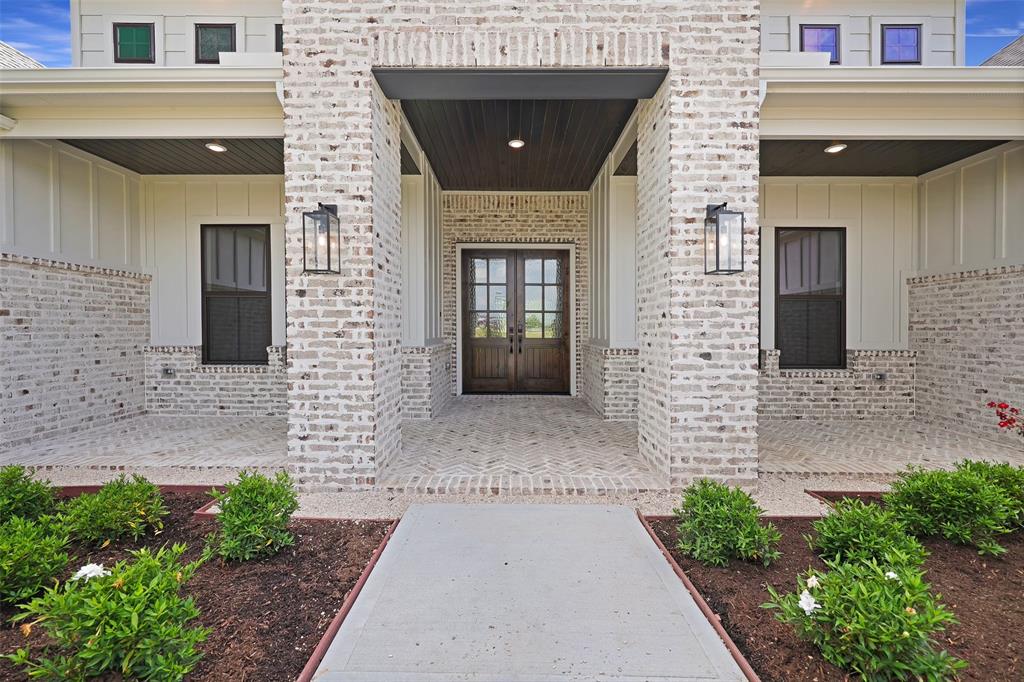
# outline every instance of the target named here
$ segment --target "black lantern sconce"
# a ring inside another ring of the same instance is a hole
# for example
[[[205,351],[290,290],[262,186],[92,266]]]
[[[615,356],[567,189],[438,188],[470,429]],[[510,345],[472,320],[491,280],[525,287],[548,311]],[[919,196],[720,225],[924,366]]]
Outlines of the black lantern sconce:
[[[307,273],[329,273],[340,274],[340,222],[338,218],[336,205],[327,205],[320,203],[317,210],[303,213],[303,271]]]
[[[705,274],[734,274],[744,271],[744,217],[741,212],[726,210],[727,203],[716,205],[708,205],[706,210],[705,229]]]

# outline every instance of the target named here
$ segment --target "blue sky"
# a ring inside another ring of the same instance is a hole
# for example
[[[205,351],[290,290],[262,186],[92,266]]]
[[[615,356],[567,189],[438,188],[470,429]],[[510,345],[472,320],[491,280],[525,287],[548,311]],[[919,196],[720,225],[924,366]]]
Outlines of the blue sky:
[[[0,0],[0,38],[48,66],[55,67],[70,65],[70,25],[68,0]],[[1024,32],[1024,0],[968,0],[967,15],[967,64],[976,65]]]

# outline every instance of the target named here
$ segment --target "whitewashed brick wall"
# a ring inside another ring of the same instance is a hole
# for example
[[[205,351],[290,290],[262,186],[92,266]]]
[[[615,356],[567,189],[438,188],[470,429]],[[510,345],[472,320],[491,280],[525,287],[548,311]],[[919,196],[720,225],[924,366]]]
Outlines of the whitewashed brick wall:
[[[881,420],[900,420],[913,418],[914,410],[916,352],[898,350],[865,351],[849,350],[845,369],[800,370],[779,368],[779,350],[761,350],[759,414],[762,419]],[[878,373],[885,374],[885,379],[875,378]]]
[[[284,416],[287,412],[287,398],[285,348],[280,346],[268,347],[268,365],[203,365],[201,346],[146,346],[145,351],[146,389],[146,411],[156,415],[219,416]],[[174,370],[174,376],[164,376],[164,368]]]
[[[42,437],[66,434],[140,414],[144,411],[144,371],[143,348],[149,339],[150,276],[139,273],[77,265],[63,262],[0,254],[0,418],[0,450]]]
[[[402,352],[402,419],[430,419],[439,415],[452,397],[450,370],[450,348],[448,343],[439,343],[428,346],[420,347],[403,347]]]
[[[917,352],[916,400],[919,419],[1011,444],[1022,445],[1019,436],[998,430],[996,417],[985,405],[990,401],[1003,401],[1024,406],[1024,267],[1020,265],[943,275],[909,278],[910,347]]]
[[[516,3],[488,0],[437,0],[395,5],[363,0],[284,0],[285,144],[289,350],[289,450],[292,466],[305,489],[361,488],[373,484],[378,468],[401,443],[396,408],[401,382],[392,301],[397,305],[397,197],[388,168],[397,164],[397,122],[375,88],[371,71],[374,66],[457,67],[559,67],[668,66],[667,81],[655,102],[645,106],[640,119],[640,261],[651,267],[641,275],[639,415],[642,453],[681,484],[698,474],[745,482],[756,474],[757,330],[758,0],[697,1],[684,3],[599,1]],[[724,201],[747,214],[749,265],[746,275],[712,279],[704,277],[701,226],[705,204]],[[341,276],[305,275],[301,272],[301,213],[319,202],[338,204],[343,231]]]
[[[562,194],[545,193],[535,194],[443,193],[442,198],[442,332],[450,345],[452,368],[456,367],[458,296],[456,274],[459,266],[457,248],[458,243],[516,243],[527,249],[532,244],[573,244],[575,253],[573,259],[575,292],[574,331],[578,351],[575,371],[578,383],[582,362],[580,349],[589,335],[588,196],[582,193]],[[453,371],[452,378],[454,393],[457,377]]]
[[[583,365],[581,373],[580,396],[607,421],[633,421],[637,420],[638,380],[639,374],[638,353],[637,349],[610,348],[588,343],[583,346]]]

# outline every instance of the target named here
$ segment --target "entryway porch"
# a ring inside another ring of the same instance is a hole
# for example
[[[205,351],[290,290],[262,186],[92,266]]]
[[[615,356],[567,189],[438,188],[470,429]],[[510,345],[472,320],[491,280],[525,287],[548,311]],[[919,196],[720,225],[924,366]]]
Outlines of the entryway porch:
[[[389,491],[411,493],[550,494],[565,495],[643,492],[668,488],[666,478],[653,471],[638,455],[636,421],[605,421],[581,398],[550,395],[464,395],[453,398],[439,415],[430,420],[405,420],[402,427],[402,453],[386,465],[378,487]]]

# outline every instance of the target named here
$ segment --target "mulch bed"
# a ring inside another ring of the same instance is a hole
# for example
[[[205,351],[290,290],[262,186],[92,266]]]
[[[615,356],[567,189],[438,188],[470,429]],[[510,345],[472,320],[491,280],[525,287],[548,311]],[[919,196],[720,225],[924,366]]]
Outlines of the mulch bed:
[[[764,586],[770,584],[783,594],[796,588],[795,576],[811,567],[824,568],[822,562],[812,553],[802,535],[811,534],[811,519],[771,519],[783,535],[780,547],[782,558],[769,567],[735,561],[725,568],[707,567],[676,551],[677,538],[674,520],[650,519],[650,523],[661,540],[713,610],[720,615],[723,626],[763,681],[820,682],[851,679],[845,673],[823,660],[816,647],[798,638],[791,627],[776,620],[773,612],[759,607],[770,598]],[[969,667],[960,675],[963,680],[1024,680],[1024,531],[1001,537],[1000,541],[1009,551],[1001,558],[980,557],[976,550],[937,539],[923,542],[932,554],[926,562],[927,580],[961,622],[945,631],[942,645],[952,654],[969,662]]]
[[[295,680],[391,525],[385,521],[328,521],[294,520],[290,526],[297,543],[268,560],[226,564],[216,558],[199,569],[185,590],[194,597],[201,612],[199,623],[214,630],[201,648],[205,655],[188,679],[241,682],[247,680]],[[127,557],[127,549],[185,543],[189,547],[183,560],[192,560],[200,556],[205,536],[217,529],[214,519],[193,516],[193,512],[210,499],[203,493],[164,492],[164,500],[171,513],[164,520],[165,532],[133,544],[129,541],[101,550],[73,545],[67,577],[87,562],[110,564]],[[44,631],[37,627],[27,639],[7,621],[17,610],[0,606],[0,654],[10,653],[28,643],[36,653],[46,642]],[[5,660],[0,660],[0,680],[26,679],[22,672]]]
[[[834,503],[846,498],[851,498],[860,500],[866,503],[881,503],[884,492],[868,491],[852,491],[848,492],[838,491],[819,491],[807,490],[807,494],[817,498],[828,504]]]

